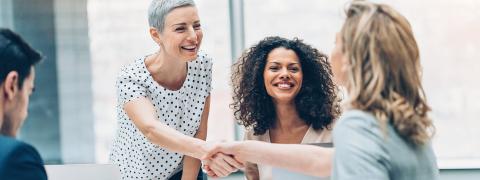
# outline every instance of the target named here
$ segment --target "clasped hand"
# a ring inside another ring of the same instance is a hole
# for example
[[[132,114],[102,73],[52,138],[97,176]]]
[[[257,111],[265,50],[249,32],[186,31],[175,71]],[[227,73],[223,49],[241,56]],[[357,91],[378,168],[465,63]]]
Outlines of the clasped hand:
[[[244,162],[239,156],[235,154],[234,149],[236,142],[231,142],[227,143],[225,142],[223,143],[212,143],[208,144],[206,149],[207,151],[206,155],[201,158],[203,164],[202,168],[207,175],[213,177],[224,177],[243,168],[244,166]]]

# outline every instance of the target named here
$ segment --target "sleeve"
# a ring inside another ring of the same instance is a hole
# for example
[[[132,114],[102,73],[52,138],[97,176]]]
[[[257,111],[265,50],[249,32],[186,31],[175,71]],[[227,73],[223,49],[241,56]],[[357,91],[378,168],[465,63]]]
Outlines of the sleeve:
[[[121,71],[117,78],[116,86],[117,90],[118,99],[118,103],[123,106],[126,103],[140,97],[146,97],[147,95],[145,85],[144,87],[145,80],[139,74],[133,73],[127,68],[126,67],[121,69]]]
[[[20,180],[28,180],[32,179],[39,180],[47,180],[47,175],[45,169],[43,165],[43,161],[40,156],[38,152],[31,146],[27,144],[23,143],[19,143],[14,149],[10,155],[7,162],[9,170],[7,170],[5,176],[11,179]]]
[[[385,139],[375,119],[369,121],[368,118],[360,116],[348,116],[341,119],[334,128],[333,137],[335,149],[334,161],[332,179],[335,180],[339,179],[344,180],[354,180],[359,179],[380,180],[389,179],[389,175],[388,171],[389,167],[388,160],[388,155],[383,145]]]
[[[246,162],[245,165],[245,178],[248,180],[259,180],[259,173],[257,164]]]
[[[206,90],[207,96],[210,95],[212,88],[212,69],[213,63],[212,58],[207,55],[202,55],[204,59],[205,64],[204,66],[205,70],[206,84]]]

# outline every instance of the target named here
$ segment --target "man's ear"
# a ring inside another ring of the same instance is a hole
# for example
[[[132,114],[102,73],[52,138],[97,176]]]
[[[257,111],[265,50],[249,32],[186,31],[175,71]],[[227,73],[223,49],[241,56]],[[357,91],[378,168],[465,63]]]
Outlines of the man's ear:
[[[160,44],[161,40],[160,42],[161,37],[160,39],[160,34],[158,30],[156,28],[152,27],[149,28],[149,32],[150,34],[152,39],[158,44]]]
[[[4,86],[1,88],[4,88],[4,93],[6,101],[7,100],[12,100],[18,92],[19,90],[18,81],[19,83],[19,76],[17,72],[16,71],[12,71],[7,74],[7,75],[4,82]]]

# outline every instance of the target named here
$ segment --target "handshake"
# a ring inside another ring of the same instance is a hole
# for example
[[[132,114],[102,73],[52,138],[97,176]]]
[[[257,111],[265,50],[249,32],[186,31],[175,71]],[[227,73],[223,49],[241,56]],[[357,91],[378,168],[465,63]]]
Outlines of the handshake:
[[[213,177],[224,177],[243,168],[244,168],[245,159],[238,153],[238,149],[242,142],[219,142],[215,143],[206,143],[203,148],[204,152],[204,156],[201,157],[202,163],[203,164],[202,169],[208,176]]]

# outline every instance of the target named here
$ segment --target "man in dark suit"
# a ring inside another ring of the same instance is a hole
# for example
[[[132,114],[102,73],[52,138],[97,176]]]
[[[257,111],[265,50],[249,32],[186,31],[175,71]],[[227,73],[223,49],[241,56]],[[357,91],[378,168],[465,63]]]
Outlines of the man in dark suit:
[[[43,165],[43,161],[36,149],[30,145],[15,139],[17,133],[27,116],[27,109],[29,101],[29,97],[34,89],[34,84],[35,72],[34,65],[38,63],[42,58],[40,54],[29,46],[20,36],[9,30],[0,28],[0,180],[41,180],[48,179]]]

